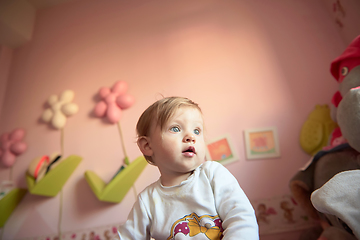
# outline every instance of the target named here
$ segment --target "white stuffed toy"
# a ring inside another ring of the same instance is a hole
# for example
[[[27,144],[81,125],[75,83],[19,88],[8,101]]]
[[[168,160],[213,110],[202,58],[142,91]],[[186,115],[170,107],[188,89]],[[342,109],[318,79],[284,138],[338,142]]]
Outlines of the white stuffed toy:
[[[321,187],[312,193],[311,200],[315,208],[320,212],[327,214],[327,218],[331,224],[326,230],[326,233],[322,234],[323,239],[332,239],[335,232],[343,239],[350,240],[360,239],[360,170],[349,170],[337,174]]]

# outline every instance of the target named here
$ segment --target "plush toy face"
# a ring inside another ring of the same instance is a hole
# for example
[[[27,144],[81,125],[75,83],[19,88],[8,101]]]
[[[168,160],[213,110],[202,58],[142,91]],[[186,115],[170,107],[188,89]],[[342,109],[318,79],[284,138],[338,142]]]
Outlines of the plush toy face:
[[[350,89],[360,86],[360,57],[357,59],[353,59],[349,61],[347,61],[349,65],[356,65],[351,68],[345,66],[341,69],[343,69],[345,75],[343,77],[342,81],[339,86],[339,90],[342,96],[343,96],[350,91]],[[344,66],[346,63],[345,61]]]
[[[339,90],[334,96],[332,101],[336,108],[339,103],[345,95],[350,89],[355,87],[360,86],[360,78],[359,71],[358,67],[360,66],[360,35],[354,39],[341,55],[332,61],[330,71],[334,78],[340,83]]]
[[[360,85],[360,35],[352,41],[342,54],[331,63],[331,72],[334,77],[339,83],[339,91],[334,96],[332,100],[334,107],[332,107],[332,117],[339,125],[343,138],[355,149],[360,152],[360,88],[358,88]]]
[[[341,99],[351,89],[360,86],[360,35],[353,40],[341,55],[332,61],[330,69],[331,73],[335,79],[339,82],[339,90],[341,97],[336,104],[336,108]]]
[[[340,83],[342,82],[347,75],[347,73],[351,72],[352,69],[357,66],[360,65],[360,35],[354,39],[345,50],[341,55],[332,61],[330,71],[334,78]]]

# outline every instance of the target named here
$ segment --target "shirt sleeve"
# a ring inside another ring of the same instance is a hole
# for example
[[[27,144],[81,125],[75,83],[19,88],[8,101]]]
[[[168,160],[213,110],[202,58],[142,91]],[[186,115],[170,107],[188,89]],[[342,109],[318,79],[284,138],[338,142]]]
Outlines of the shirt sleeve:
[[[224,230],[223,235],[224,235],[223,240],[233,239],[242,240],[259,240],[259,232],[254,210],[250,202],[238,183],[236,179],[225,167],[214,161],[215,166],[212,167],[212,175],[210,171],[211,183],[214,194],[216,207],[219,215],[222,220],[222,226]]]
[[[120,240],[140,240],[138,239],[150,240],[150,220],[149,215],[143,202],[141,199],[141,194],[138,199],[135,203],[129,215],[127,220],[124,224],[120,226],[118,230],[118,234],[120,238]]]

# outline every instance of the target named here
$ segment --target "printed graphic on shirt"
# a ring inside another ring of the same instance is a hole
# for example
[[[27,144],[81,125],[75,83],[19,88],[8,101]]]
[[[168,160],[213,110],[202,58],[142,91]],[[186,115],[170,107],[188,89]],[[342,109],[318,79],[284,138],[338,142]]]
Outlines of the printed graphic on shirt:
[[[207,239],[214,240],[218,240],[222,239],[222,234],[223,230],[222,226],[222,222],[218,215],[214,216],[207,215],[199,216],[195,213],[191,213],[190,215],[187,215],[174,223],[171,228],[171,235],[166,240],[198,239],[209,240]]]

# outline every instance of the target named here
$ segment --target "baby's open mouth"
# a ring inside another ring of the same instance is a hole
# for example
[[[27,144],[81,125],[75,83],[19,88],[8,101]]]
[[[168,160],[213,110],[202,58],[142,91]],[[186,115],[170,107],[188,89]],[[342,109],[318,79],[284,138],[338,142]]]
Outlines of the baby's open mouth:
[[[196,152],[195,153],[195,148],[192,146],[191,146],[184,151],[183,152],[183,153],[191,155],[195,154]]]

